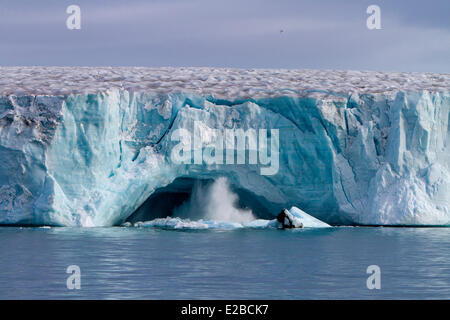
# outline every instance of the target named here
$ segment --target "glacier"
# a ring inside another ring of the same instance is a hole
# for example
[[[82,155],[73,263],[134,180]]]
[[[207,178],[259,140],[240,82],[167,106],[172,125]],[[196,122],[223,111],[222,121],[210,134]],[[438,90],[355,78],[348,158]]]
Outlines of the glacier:
[[[165,195],[189,192],[195,181],[212,181],[224,176],[242,200],[256,212],[257,218],[271,219],[283,208],[296,207],[316,218],[335,225],[371,225],[450,226],[450,75],[425,73],[391,73],[348,71],[216,69],[212,68],[116,68],[0,67],[0,225],[104,226],[121,225],[137,212],[164,204]],[[178,129],[191,130],[196,122],[204,123],[206,136],[208,129],[279,129],[279,169],[274,175],[262,175],[257,164],[185,164],[172,162],[171,153],[176,144],[171,135]]]

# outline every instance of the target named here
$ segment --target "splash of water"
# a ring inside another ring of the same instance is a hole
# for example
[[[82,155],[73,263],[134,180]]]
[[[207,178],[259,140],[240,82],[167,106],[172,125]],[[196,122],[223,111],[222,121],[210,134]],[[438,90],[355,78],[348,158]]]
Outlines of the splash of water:
[[[247,210],[237,207],[238,195],[233,192],[226,178],[222,177],[212,183],[205,185],[198,182],[194,187],[190,198],[180,206],[174,209],[173,215],[165,218],[159,218],[148,221],[140,222],[136,222],[133,226],[130,222],[126,222],[123,226],[128,227],[132,226],[139,227],[159,228],[172,230],[185,229],[219,229],[224,230],[244,228],[261,229],[277,229],[281,228],[281,224],[275,219],[270,220],[256,219],[251,210]],[[296,226],[301,224],[304,228],[327,228],[331,226],[309,215],[296,207],[292,207],[289,212]]]
[[[173,216],[185,219],[202,219],[214,221],[237,223],[248,223],[256,219],[251,210],[242,209],[237,207],[238,197],[231,189],[228,180],[224,177],[220,177],[211,184],[207,185],[196,184],[194,188],[190,199],[174,210]]]

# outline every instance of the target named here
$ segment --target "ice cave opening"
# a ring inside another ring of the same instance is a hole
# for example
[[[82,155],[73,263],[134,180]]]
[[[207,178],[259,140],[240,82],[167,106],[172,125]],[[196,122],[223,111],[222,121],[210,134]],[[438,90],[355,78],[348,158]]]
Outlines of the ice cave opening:
[[[225,177],[217,177],[213,179],[203,179],[187,177],[181,177],[176,179],[170,184],[155,191],[136,211],[127,218],[126,222],[134,223],[145,221],[150,221],[158,218],[177,217],[185,219],[196,220],[200,219],[230,222],[246,223],[256,219],[273,219],[276,213],[269,210],[270,205],[256,196],[250,191],[231,184]]]

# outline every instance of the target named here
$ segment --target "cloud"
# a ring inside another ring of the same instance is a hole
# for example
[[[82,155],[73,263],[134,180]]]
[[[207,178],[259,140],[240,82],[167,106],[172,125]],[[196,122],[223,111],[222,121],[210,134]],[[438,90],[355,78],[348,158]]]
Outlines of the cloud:
[[[450,66],[445,57],[450,56],[449,25],[444,18],[449,6],[448,0],[429,3],[422,1],[378,1],[382,11],[382,30],[368,30],[365,23],[367,16],[365,9],[372,1],[360,0],[344,1],[324,0],[261,0],[159,0],[153,1],[135,0],[121,1],[117,0],[77,1],[82,9],[82,29],[75,31],[66,30],[65,23],[67,16],[64,9],[74,1],[3,1],[0,16],[0,44],[0,65],[96,65],[195,66],[293,68],[313,68],[450,72]]]

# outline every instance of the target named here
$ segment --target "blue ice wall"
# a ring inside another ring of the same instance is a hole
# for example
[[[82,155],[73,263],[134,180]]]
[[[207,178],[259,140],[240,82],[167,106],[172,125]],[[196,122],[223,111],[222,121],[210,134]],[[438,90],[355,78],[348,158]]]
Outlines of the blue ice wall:
[[[450,126],[450,96],[448,92],[399,92],[393,96],[378,94],[348,96],[329,93],[318,97],[282,96],[231,101],[207,96],[181,93],[165,94],[138,93],[120,90],[92,94],[63,96],[3,96],[0,100],[0,224],[43,224],[73,226],[107,226],[121,223],[137,209],[153,192],[168,185],[177,178],[212,179],[219,176],[227,176],[233,186],[245,190],[275,214],[282,208],[298,207],[310,214],[329,223],[393,225],[450,225]],[[275,175],[262,175],[258,164],[175,164],[170,154],[177,143],[171,136],[178,129],[193,130],[195,123],[202,123],[206,136],[209,129],[279,129],[279,169]]]

